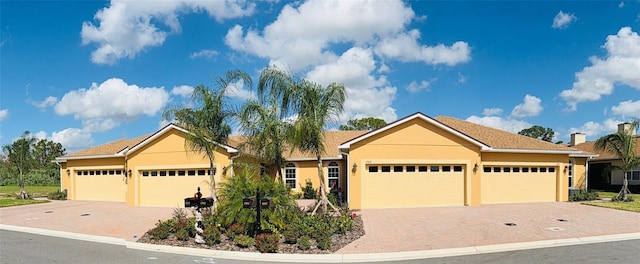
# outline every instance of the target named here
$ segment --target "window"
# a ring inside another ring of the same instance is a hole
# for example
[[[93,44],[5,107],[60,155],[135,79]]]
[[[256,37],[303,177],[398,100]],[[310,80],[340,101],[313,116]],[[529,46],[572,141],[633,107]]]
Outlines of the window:
[[[555,168],[553,167],[549,167],[548,170],[548,172],[553,173],[555,172]]]
[[[409,172],[415,172],[416,168],[415,166],[406,166],[406,171]]]
[[[390,166],[381,166],[381,171],[384,172],[390,172],[391,170]]]
[[[394,172],[403,172],[403,166],[394,166],[393,168]]]
[[[159,174],[159,176],[167,176],[167,171],[160,171]]]
[[[83,175],[86,175],[84,176],[88,175],[88,171],[83,171]]]
[[[294,189],[296,188],[296,166],[292,163],[288,163],[285,167],[285,183],[289,188]]]
[[[79,176],[82,175],[82,171],[74,171],[77,173],[75,174]]]
[[[461,172],[462,170],[462,166],[454,166],[453,168],[454,172]]]
[[[496,167],[498,166],[494,167],[493,166],[493,171],[494,173],[498,173],[501,172],[501,167]]]
[[[103,170],[101,175],[108,175],[108,171],[107,170]]]
[[[426,166],[419,166],[418,168],[419,172],[426,172],[428,171],[428,167]]]
[[[438,172],[439,170],[439,166],[431,166],[430,169],[431,172]]]
[[[179,170],[178,172],[178,176],[185,176],[186,175],[186,171],[182,170]]]
[[[538,172],[538,168],[536,167],[532,167],[531,170],[532,173],[537,173]]]
[[[507,173],[511,172],[511,168],[509,167],[504,167],[503,170],[503,172]]]
[[[151,171],[151,176],[153,177],[158,176],[158,171]]]
[[[545,173],[547,172],[547,168],[545,167],[541,167],[540,170],[540,172]]]
[[[115,171],[114,170],[110,170],[109,173],[109,175],[114,175],[115,173]]]
[[[196,175],[196,171],[194,170],[188,170],[187,174],[189,175],[187,176],[195,176]]]
[[[633,181],[640,181],[640,170],[632,170],[627,172],[627,179]]]
[[[205,176],[206,174],[206,170],[198,170],[197,173],[198,176]]]
[[[95,175],[95,171],[91,170],[93,171],[89,171],[89,175]]]
[[[368,171],[371,172],[378,172],[378,166],[371,166],[371,164],[368,168]]]
[[[483,168],[483,172],[488,173],[492,171],[491,168],[492,167],[484,166]]]
[[[115,173],[117,175],[121,175],[122,174],[122,170],[116,170]]]
[[[570,159],[567,167],[568,177],[568,187],[573,187],[573,164],[571,160]]]
[[[340,171],[339,166],[337,162],[330,162],[328,166],[328,186],[331,188],[338,188],[340,187],[339,180]]]
[[[149,172],[147,171],[143,171],[142,174],[143,177],[148,177],[149,176]]]
[[[176,175],[176,171],[168,171],[168,175],[171,176],[175,176]]]
[[[442,166],[442,171],[445,172],[450,172],[451,170],[451,166]]]
[[[522,167],[522,172],[524,173],[528,173],[529,172],[529,168],[527,167]]]
[[[519,173],[520,171],[520,167],[513,167],[512,170],[514,173]]]

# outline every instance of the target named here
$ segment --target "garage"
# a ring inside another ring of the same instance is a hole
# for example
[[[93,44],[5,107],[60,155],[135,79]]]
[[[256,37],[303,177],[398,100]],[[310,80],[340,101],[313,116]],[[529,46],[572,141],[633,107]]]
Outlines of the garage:
[[[362,193],[363,208],[403,208],[437,206],[463,206],[465,198],[465,167],[461,165],[417,164],[389,164],[373,165],[366,165],[362,180],[363,184]]]
[[[481,176],[481,204],[517,203],[530,202],[549,202],[556,201],[556,174],[557,168],[544,166],[483,166],[483,172]]]
[[[123,170],[106,169],[102,170],[75,170],[75,200],[101,201],[105,201],[124,202],[126,185],[124,181]]]

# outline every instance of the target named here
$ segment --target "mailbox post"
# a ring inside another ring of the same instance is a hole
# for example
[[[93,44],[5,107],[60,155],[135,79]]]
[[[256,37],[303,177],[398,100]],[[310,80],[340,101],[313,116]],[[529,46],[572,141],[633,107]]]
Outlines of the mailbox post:
[[[200,191],[200,187],[197,187],[197,191],[193,197],[188,197],[184,199],[185,204],[185,208],[191,207],[195,209],[196,213],[195,212],[196,218],[196,224],[195,222],[196,233],[195,242],[201,244],[205,242],[201,235],[203,233],[203,229],[201,209],[211,207],[213,204],[213,198],[211,197],[202,198],[202,195]]]
[[[271,203],[271,199],[267,197],[261,197],[259,188],[256,188],[256,197],[247,197],[243,198],[243,208],[256,208],[256,222],[254,226],[254,235],[257,235],[261,233],[261,210],[270,208]]]

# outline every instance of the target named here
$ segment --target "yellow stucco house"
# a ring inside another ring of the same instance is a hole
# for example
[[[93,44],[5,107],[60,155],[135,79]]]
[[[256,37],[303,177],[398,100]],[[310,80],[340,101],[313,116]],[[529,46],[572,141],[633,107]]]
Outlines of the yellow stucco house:
[[[351,209],[420,207],[431,206],[464,206],[500,203],[567,201],[569,188],[585,188],[586,162],[593,155],[576,149],[507,132],[448,117],[432,118],[421,113],[415,113],[374,131],[325,131],[326,152],[323,158],[325,182],[341,190]],[[233,163],[240,153],[238,146],[242,137],[231,137],[215,156],[215,169],[210,172],[208,160],[200,154],[185,150],[185,129],[171,123],[155,133],[129,140],[120,140],[66,155],[56,159],[61,168],[61,189],[66,190],[70,200],[91,200],[124,202],[132,206],[156,206],[179,207],[185,197],[192,195],[198,185],[207,195],[209,174],[213,174],[217,182],[223,181],[222,170]],[[309,179],[318,187],[315,157],[294,151],[285,155],[289,162],[283,170],[285,181],[296,192]]]

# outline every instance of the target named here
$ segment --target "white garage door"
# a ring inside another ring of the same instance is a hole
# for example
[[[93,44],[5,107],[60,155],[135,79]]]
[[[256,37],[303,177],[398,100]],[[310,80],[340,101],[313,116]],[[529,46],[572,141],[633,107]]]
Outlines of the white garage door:
[[[75,200],[104,201],[124,202],[126,186],[122,170],[76,170],[74,189],[75,187]]]
[[[556,174],[557,168],[553,167],[519,166],[484,166],[481,178],[481,204],[539,202],[547,202],[556,201]]]
[[[441,206],[459,206],[464,205],[464,166],[460,165],[383,165],[368,165],[363,173],[362,208],[399,208]]]

